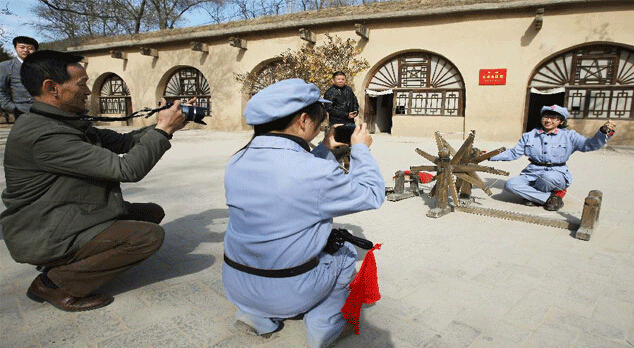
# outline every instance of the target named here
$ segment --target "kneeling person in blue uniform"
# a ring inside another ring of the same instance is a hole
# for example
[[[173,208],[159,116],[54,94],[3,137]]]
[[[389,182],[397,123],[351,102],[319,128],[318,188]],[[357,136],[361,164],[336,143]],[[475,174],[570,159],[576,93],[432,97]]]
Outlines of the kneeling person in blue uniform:
[[[332,229],[333,217],[379,208],[385,198],[385,186],[382,174],[368,147],[373,142],[365,124],[358,126],[351,137],[352,157],[349,175],[343,173],[330,149],[343,144],[334,141],[334,127],[327,132],[322,142],[310,152],[309,144],[319,133],[319,126],[327,116],[318,88],[299,79],[291,79],[278,82],[262,90],[248,102],[244,113],[247,123],[254,126],[254,136],[246,146],[235,154],[226,167],[225,186],[229,220],[224,241],[225,261],[223,268],[223,280],[227,298],[237,306],[237,324],[258,335],[265,335],[279,330],[284,319],[302,315],[307,331],[307,338],[309,347],[327,347],[341,334],[345,323],[341,309],[349,293],[348,286],[353,277],[357,255],[356,249],[348,242],[331,254],[323,252]]]
[[[525,203],[529,205],[543,205],[546,210],[555,211],[563,207],[563,199],[567,188],[572,184],[572,176],[566,164],[567,160],[573,152],[578,151],[585,152],[597,150],[603,147],[614,132],[616,124],[609,120],[590,138],[586,138],[575,131],[566,129],[569,113],[567,109],[558,105],[544,106],[541,110],[541,126],[523,134],[516,146],[489,159],[493,161],[509,161],[517,159],[526,154],[531,163],[517,176],[506,181],[505,189],[523,198]]]

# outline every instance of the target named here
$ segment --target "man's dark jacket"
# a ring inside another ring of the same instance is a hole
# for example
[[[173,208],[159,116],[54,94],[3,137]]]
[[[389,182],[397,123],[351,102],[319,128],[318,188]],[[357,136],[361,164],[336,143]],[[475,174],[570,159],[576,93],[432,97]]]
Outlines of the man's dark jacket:
[[[113,223],[117,217],[126,214],[119,182],[135,182],[141,180],[153,167],[171,146],[167,137],[151,127],[125,134],[93,127],[91,122],[79,120],[63,120],[41,114],[42,112],[63,116],[78,117],[47,104],[35,101],[30,113],[22,115],[16,122],[8,136],[5,149],[4,166],[7,187],[2,193],[2,199],[7,209],[0,214],[3,238],[13,259],[20,263],[43,264],[73,253]]]
[[[331,103],[326,103],[325,105],[329,115],[330,124],[335,124],[339,123],[344,124],[354,124],[355,122],[353,118],[349,118],[349,112],[358,111],[359,107],[357,99],[352,90],[349,86],[345,85],[341,88],[333,84],[324,94],[324,98],[333,102]]]
[[[16,57],[13,59],[0,63],[0,106],[6,111],[12,113],[16,113],[17,110],[22,113],[28,112],[33,102],[33,98],[23,85],[21,81],[20,69],[22,64],[19,59]]]

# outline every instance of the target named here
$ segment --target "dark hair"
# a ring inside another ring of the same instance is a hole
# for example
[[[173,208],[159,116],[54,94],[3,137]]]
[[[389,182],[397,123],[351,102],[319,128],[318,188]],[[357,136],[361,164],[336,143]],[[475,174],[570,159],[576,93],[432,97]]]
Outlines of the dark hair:
[[[254,136],[256,136],[274,131],[282,131],[288,127],[297,116],[305,112],[314,123],[317,128],[326,119],[327,113],[325,108],[321,102],[316,102],[305,107],[291,115],[280,118],[267,123],[254,126]]]
[[[34,39],[30,37],[24,36],[18,36],[13,39],[13,46],[16,47],[18,43],[33,45],[35,47],[35,51],[39,49],[39,45],[37,41]]]
[[[268,133],[272,131],[282,131],[289,127],[294,119],[303,113],[307,114],[308,118],[312,120],[315,124],[315,128],[316,130],[327,117],[327,111],[321,102],[315,102],[288,116],[283,117],[264,124],[254,125],[254,134],[247,144],[239,150],[236,153],[247,149],[254,138],[260,135]],[[245,154],[243,153],[240,157]]]
[[[333,73],[332,78],[334,79],[336,76],[343,75],[345,78],[346,74],[342,71],[337,71]]]
[[[26,57],[22,65],[20,73],[22,83],[32,96],[38,96],[42,94],[42,83],[47,79],[51,79],[57,83],[62,84],[70,80],[70,76],[68,72],[68,66],[79,63],[84,57],[67,53],[49,50],[34,52],[34,53]]]
[[[559,128],[567,128],[568,126],[567,121],[564,116],[554,111],[549,110],[545,110],[541,115],[542,119],[545,115],[559,116],[558,117],[561,122],[558,127]],[[541,127],[541,122],[540,124],[540,129]]]

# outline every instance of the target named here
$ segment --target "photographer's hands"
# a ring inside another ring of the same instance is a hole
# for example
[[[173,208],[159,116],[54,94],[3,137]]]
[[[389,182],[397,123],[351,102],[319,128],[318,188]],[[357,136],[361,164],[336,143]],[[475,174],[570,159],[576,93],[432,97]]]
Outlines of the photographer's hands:
[[[351,137],[351,141],[349,145],[360,144],[364,144],[369,147],[373,141],[371,136],[368,130],[366,123],[362,123],[356,127]],[[341,146],[348,145],[345,143],[337,142],[334,135],[336,127],[343,126],[340,124],[336,124],[328,129],[322,142],[325,146],[331,150],[336,147]]]
[[[335,147],[347,145],[347,144],[339,142],[338,143],[335,139],[334,133],[335,135],[335,129],[340,126],[342,126],[342,124],[335,124],[330,127],[326,132],[326,133],[322,142],[327,148],[331,150],[335,148]]]
[[[169,135],[171,135],[175,132],[183,128],[187,124],[185,115],[181,112],[181,102],[177,99],[170,108],[160,111],[157,115],[157,123],[155,127],[157,129],[163,130],[165,132]],[[163,106],[167,104],[166,100],[162,97],[160,105]],[[190,104],[195,102],[195,98],[191,98],[186,104]]]
[[[368,129],[367,124],[363,123],[356,127],[351,137],[351,145],[358,144],[364,144],[369,147],[373,141]]]

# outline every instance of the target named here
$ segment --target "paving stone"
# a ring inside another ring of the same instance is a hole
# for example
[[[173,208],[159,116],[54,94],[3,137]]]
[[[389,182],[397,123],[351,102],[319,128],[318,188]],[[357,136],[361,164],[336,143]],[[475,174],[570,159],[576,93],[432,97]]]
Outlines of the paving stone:
[[[591,319],[610,324],[626,333],[634,323],[634,304],[610,297],[605,296],[601,296],[598,300],[594,311],[592,315]]]
[[[460,316],[460,320],[473,327],[477,327],[481,330],[481,334],[469,348],[482,348],[486,347],[491,348],[498,348],[518,347],[525,340],[529,337],[532,331],[520,328],[516,326],[507,323],[503,321],[497,320],[483,316],[480,321],[475,321],[466,319],[462,316]]]
[[[163,322],[149,326],[145,328],[124,333],[103,340],[97,343],[97,347],[101,348],[142,347],[196,347],[170,322]]]
[[[481,332],[477,329],[463,323],[454,321],[440,333],[435,335],[432,339],[425,343],[422,347],[429,348],[454,347],[452,348],[469,347],[474,342]]]
[[[522,343],[521,347],[569,347],[576,337],[579,332],[579,330],[563,324],[548,322],[539,325],[535,331]]]
[[[610,154],[587,153],[571,158],[571,167],[576,174],[572,194],[596,188],[596,182],[583,173],[583,165],[603,159],[608,166],[620,169],[603,173],[602,191],[605,197],[600,226],[590,241],[579,241],[570,236],[570,231],[456,212],[434,220],[425,215],[434,201],[426,197],[432,185],[424,185],[424,196],[385,204],[380,209],[336,218],[335,223],[384,246],[376,255],[382,299],[374,305],[362,308],[361,333],[338,340],[336,348],[500,347],[634,347],[634,247],[634,209],[625,198],[634,196],[634,185],[622,177],[634,163],[632,155],[617,158]],[[91,347],[156,347],[305,348],[306,335],[302,320],[286,320],[284,329],[269,341],[232,331],[236,307],[225,299],[222,281],[222,245],[228,217],[223,185],[224,166],[231,155],[248,141],[252,132],[217,132],[190,130],[176,135],[171,149],[147,177],[138,183],[121,185],[128,201],[154,201],[165,207],[166,242],[157,254],[121,275],[98,291],[114,295],[115,302],[103,309],[81,313],[69,313],[30,300],[23,294],[38,273],[34,266],[15,263],[0,242],[0,347]],[[377,134],[372,149],[389,186],[393,172],[421,162],[413,148],[436,152],[434,139],[403,138]],[[495,194],[491,197],[474,189],[477,205],[540,214],[548,212],[521,206],[503,192],[504,180],[484,172],[482,176]],[[565,210],[549,216],[579,215],[581,207],[573,197],[567,198]],[[518,173],[526,163],[508,162],[508,170]],[[491,143],[479,148],[497,148],[509,144]],[[402,161],[394,152],[404,153]]]
[[[604,337],[594,335],[581,332],[578,336],[573,342],[574,347],[583,348],[631,348],[632,344],[622,340],[620,341],[611,340]]]
[[[624,340],[625,336],[624,332],[619,328],[607,323],[594,319],[584,317],[575,313],[572,313],[566,309],[553,308],[548,319],[550,321],[578,328],[583,332],[592,335],[597,335],[611,340],[620,341]]]
[[[422,308],[420,314],[413,318],[412,320],[414,324],[428,327],[437,332],[441,331],[451,323],[464,309],[462,306],[449,302],[439,300],[435,302],[427,308]]]
[[[173,317],[170,319],[181,332],[188,337],[190,341],[200,346],[207,347],[205,346],[216,344],[232,335],[228,326],[228,320],[221,320],[215,315],[203,310],[189,312]]]
[[[25,323],[18,305],[14,298],[9,298],[8,294],[2,293],[2,301],[0,301],[0,328],[5,328],[1,331],[3,335],[7,330],[8,327],[12,331],[19,330],[25,326]]]
[[[408,343],[414,346],[419,346],[424,342],[432,338],[437,332],[431,329],[410,320],[400,319],[387,315],[381,317],[381,329],[387,330],[392,336],[396,337],[400,340]],[[365,332],[367,329],[363,328]]]
[[[127,329],[119,318],[112,316],[110,310],[93,310],[95,311],[81,312],[77,313],[75,318],[78,327],[83,336],[90,342],[95,341],[99,341],[103,339],[121,334],[127,331]]]
[[[606,278],[598,276],[590,276],[589,274],[579,279],[578,279],[571,284],[566,294],[567,297],[574,299],[578,301],[590,304],[596,303],[599,297],[604,293],[605,289],[603,282],[608,282],[610,278]]]

